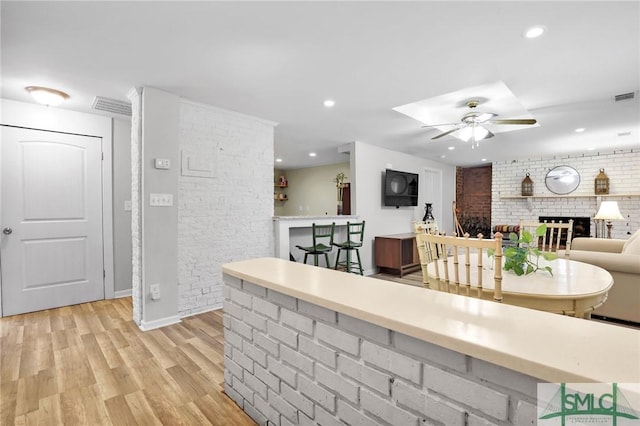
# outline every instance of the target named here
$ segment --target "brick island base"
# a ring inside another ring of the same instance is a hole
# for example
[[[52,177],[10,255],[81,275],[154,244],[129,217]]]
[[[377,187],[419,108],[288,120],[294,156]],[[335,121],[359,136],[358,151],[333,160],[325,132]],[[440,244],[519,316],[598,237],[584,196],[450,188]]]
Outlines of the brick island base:
[[[391,425],[395,426],[448,425],[523,425],[536,423],[536,390],[539,382],[566,383],[640,383],[640,331],[611,325],[401,284],[273,258],[259,258],[223,265],[224,283],[225,392],[259,424],[282,425]]]
[[[224,330],[225,334],[225,392],[258,424],[291,425],[381,425],[420,425],[442,423],[448,425],[485,424],[535,424],[536,379],[526,375],[339,313],[225,274]]]

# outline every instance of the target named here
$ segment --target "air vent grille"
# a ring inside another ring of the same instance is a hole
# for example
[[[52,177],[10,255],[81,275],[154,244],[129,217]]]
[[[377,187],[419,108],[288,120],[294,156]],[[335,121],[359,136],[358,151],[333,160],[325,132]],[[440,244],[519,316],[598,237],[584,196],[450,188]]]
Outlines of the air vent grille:
[[[631,100],[635,98],[635,92],[630,92],[628,93],[616,95],[614,97],[614,101],[617,102],[628,100]]]
[[[96,96],[93,101],[91,106],[94,109],[112,113],[124,115],[131,116],[132,112],[130,103],[108,98],[100,96]]]

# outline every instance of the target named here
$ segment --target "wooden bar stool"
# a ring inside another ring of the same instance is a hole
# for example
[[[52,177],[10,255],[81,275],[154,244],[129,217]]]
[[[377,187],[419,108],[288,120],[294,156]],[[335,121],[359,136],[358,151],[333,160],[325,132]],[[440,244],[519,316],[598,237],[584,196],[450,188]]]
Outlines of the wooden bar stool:
[[[365,224],[365,220],[361,222],[355,223],[347,222],[347,241],[340,243],[333,243],[334,246],[338,247],[338,252],[336,258],[335,269],[337,270],[339,266],[344,266],[346,271],[347,272],[351,272],[355,267],[360,275],[363,275],[363,271],[359,249],[362,245]],[[346,250],[346,261],[340,261],[340,254],[342,250]],[[352,261],[351,252],[355,250],[357,257],[357,262]]]
[[[330,267],[328,255],[332,250],[335,226],[335,222],[328,225],[317,225],[313,222],[312,227],[312,246],[304,247],[299,245],[295,246],[305,252],[304,263],[306,264],[308,256],[311,255],[314,257],[314,265],[318,267],[318,256],[324,255],[326,264],[326,267]]]

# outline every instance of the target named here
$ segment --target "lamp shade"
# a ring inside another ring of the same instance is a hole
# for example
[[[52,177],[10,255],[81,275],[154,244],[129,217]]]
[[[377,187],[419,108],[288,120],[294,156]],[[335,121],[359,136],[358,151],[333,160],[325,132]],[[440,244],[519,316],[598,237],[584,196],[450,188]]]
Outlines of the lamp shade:
[[[620,213],[617,201],[602,201],[599,209],[594,219],[599,220],[623,220],[624,218]]]

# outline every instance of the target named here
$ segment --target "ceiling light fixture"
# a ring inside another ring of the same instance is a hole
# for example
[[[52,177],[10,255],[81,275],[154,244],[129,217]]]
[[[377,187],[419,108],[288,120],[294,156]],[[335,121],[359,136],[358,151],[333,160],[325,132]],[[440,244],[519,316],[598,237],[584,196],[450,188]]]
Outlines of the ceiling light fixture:
[[[50,106],[56,106],[60,105],[63,101],[69,98],[69,96],[67,93],[54,89],[45,87],[35,86],[29,86],[24,89],[30,93],[35,100],[39,103],[43,105]]]
[[[330,108],[334,106],[335,105],[335,101],[328,99],[323,102],[323,105],[328,108]]]
[[[471,125],[463,128],[459,131],[458,137],[467,143],[471,139],[471,145],[472,149],[479,146],[478,142],[483,139],[484,139],[489,135],[489,131],[485,128],[475,123],[471,123]]]
[[[275,161],[279,163],[283,161],[282,158],[276,158]]]
[[[314,152],[310,152],[309,155],[311,157],[316,157],[317,154]]]
[[[542,26],[535,26],[526,30],[523,34],[524,37],[530,39],[538,38],[546,32],[546,28]]]
[[[448,146],[448,150],[455,150],[455,147],[454,146],[450,146],[449,148]]]
[[[585,128],[577,128],[576,127],[575,132],[580,133],[585,131]]]

